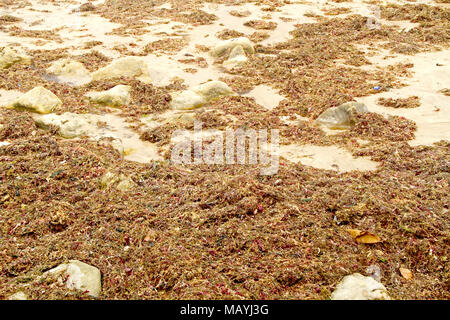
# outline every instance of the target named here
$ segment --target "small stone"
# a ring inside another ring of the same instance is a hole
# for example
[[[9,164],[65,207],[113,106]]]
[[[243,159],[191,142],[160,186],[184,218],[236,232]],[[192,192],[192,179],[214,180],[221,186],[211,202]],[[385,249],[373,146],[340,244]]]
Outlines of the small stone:
[[[321,114],[315,121],[328,127],[333,129],[337,129],[348,128],[352,124],[353,120],[353,113],[360,113],[360,114],[368,112],[366,105],[362,103],[350,102],[341,105],[337,107],[333,107],[328,109]]]
[[[237,46],[241,46],[246,53],[252,54],[255,52],[253,44],[248,38],[244,37],[241,37],[237,38],[226,40],[222,42],[215,47],[210,51],[210,54],[215,57],[219,57],[225,54],[228,50],[232,50]]]
[[[99,92],[90,92],[85,95],[91,99],[91,100],[97,103],[118,107],[119,106],[129,104],[131,100],[131,94],[130,96],[131,87],[126,85],[118,85],[108,90]]]
[[[110,79],[120,77],[135,77],[142,82],[147,83],[151,83],[151,78],[149,72],[147,63],[138,57],[129,56],[115,60],[110,64],[92,73],[92,80],[99,80]]]
[[[371,277],[367,277],[362,275],[358,273],[354,273],[354,274],[344,277],[342,281],[338,284],[335,290],[331,296],[331,300],[391,300],[384,285],[377,281]]]
[[[24,292],[20,291],[8,297],[8,300],[28,300],[28,298],[26,294]]]
[[[25,54],[14,49],[7,47],[2,47],[4,48],[0,48],[0,70],[5,69],[13,65],[18,63],[27,64],[31,64],[31,58]]]
[[[103,175],[100,181],[100,184],[102,188],[107,188],[118,182],[117,187],[117,189],[123,192],[129,191],[129,190],[133,189],[136,185],[132,179],[122,174],[119,176],[109,171]]]
[[[83,4],[77,9],[81,12],[85,12],[94,11],[96,8],[93,4],[89,3],[85,3]]]
[[[103,175],[100,181],[100,184],[102,188],[107,188],[113,184],[119,181],[120,179],[118,176],[113,173],[108,171],[108,172]]]
[[[19,97],[14,103],[13,101],[12,107],[19,109],[27,109],[31,111],[43,114],[49,113],[62,106],[62,101],[54,94],[52,92],[41,86],[38,86]]]
[[[46,272],[46,277],[57,277],[59,281],[65,281],[67,288],[72,290],[74,289],[86,292],[93,297],[99,297],[101,290],[101,274],[99,269],[77,260],[71,260],[66,264],[62,264]]]
[[[123,192],[129,191],[129,190],[133,189],[136,185],[132,179],[128,177],[121,175],[121,180],[117,186],[117,189]]]
[[[245,52],[242,46],[238,45],[239,46],[234,47],[230,54],[229,59],[223,62],[223,66],[227,69],[231,69],[237,67],[242,66],[248,59],[245,54]]]
[[[75,85],[83,85],[88,83],[92,80],[89,72],[81,62],[76,61],[69,59],[62,59],[55,62],[46,70],[48,73],[56,76],[58,81]]]

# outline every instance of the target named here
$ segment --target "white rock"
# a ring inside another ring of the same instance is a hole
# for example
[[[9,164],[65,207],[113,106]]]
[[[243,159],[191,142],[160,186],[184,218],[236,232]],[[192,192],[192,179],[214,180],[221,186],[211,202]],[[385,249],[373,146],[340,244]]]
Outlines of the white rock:
[[[138,57],[129,56],[115,60],[110,64],[92,73],[92,80],[98,80],[109,79],[119,77],[135,77],[141,81],[145,83],[151,83],[151,79],[147,63],[142,59]]]
[[[59,127],[59,135],[63,137],[68,139],[77,137],[82,136],[90,136],[95,133],[97,119],[90,115],[80,114],[76,114],[67,112],[60,115],[51,114],[35,117],[35,123],[40,127],[46,129],[51,125]]]
[[[222,42],[215,47],[210,51],[210,54],[215,57],[219,57],[225,54],[228,50],[232,50],[237,46],[241,46],[247,53],[252,54],[255,52],[253,44],[248,38],[244,37],[241,37],[237,38],[226,40]]]
[[[362,275],[358,273],[354,273],[356,274],[349,275],[343,278],[343,279],[337,286],[331,297],[332,300],[391,300],[384,285],[378,282],[371,277],[367,277]]]
[[[47,70],[48,73],[57,76],[58,81],[75,85],[83,85],[90,82],[91,80],[90,72],[88,71],[82,63],[69,59],[62,59],[53,63]]]
[[[31,58],[25,54],[21,52],[18,51],[18,50],[7,47],[2,47],[4,48],[0,48],[0,69],[4,69],[18,63],[26,64],[30,64],[31,62]]]
[[[178,92],[171,94],[172,99],[171,102],[171,106],[173,109],[182,110],[186,110],[198,108],[202,106],[206,103],[206,100],[201,96],[194,92],[190,90],[186,90],[184,91]]]
[[[26,294],[24,292],[20,291],[8,297],[8,300],[28,300],[28,298]]]
[[[88,291],[89,296],[97,297],[100,295],[101,289],[101,274],[99,269],[77,260],[71,260],[66,264],[62,264],[53,269],[49,270],[46,274],[46,276],[58,278],[58,281],[62,281],[66,278],[66,287],[69,289],[74,290],[72,289],[83,291],[83,292]]]
[[[368,112],[367,106],[362,103],[350,102],[341,105],[337,107],[330,108],[323,112],[315,121],[328,127],[337,129],[342,128],[346,128],[350,126],[352,121],[352,112],[360,113],[364,113]]]
[[[223,66],[227,69],[231,69],[237,67],[242,66],[248,59],[245,54],[245,52],[242,46],[238,45],[239,46],[234,47],[230,54],[229,59],[223,62]]]
[[[85,95],[91,99],[91,100],[97,103],[113,106],[119,106],[129,104],[131,100],[131,94],[130,96],[131,87],[126,85],[118,85],[108,90],[99,92],[90,92]]]
[[[171,95],[172,99],[171,104],[171,108],[181,110],[186,110],[198,108],[202,106],[206,103],[218,98],[222,96],[234,95],[235,94],[228,85],[223,82],[219,81],[209,81],[209,82],[193,87],[189,90],[184,91],[175,93]]]
[[[18,99],[13,102],[12,107],[20,109],[28,109],[34,112],[45,114],[49,113],[58,108],[62,106],[62,101],[54,94],[52,92],[41,86],[38,86],[19,97]]]
[[[226,96],[233,95],[235,94],[228,85],[223,82],[219,81],[210,81],[192,88],[191,90],[204,98],[208,102],[214,99],[216,99],[222,96]]]
[[[10,142],[4,141],[0,141],[0,147],[7,146],[11,144]]]

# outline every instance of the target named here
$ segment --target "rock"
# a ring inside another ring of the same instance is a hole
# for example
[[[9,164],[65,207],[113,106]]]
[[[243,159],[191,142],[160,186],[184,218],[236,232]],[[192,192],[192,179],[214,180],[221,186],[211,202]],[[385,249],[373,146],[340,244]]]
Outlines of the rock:
[[[24,292],[20,291],[8,297],[8,300],[28,300],[28,298],[26,294]]]
[[[14,49],[7,47],[2,47],[4,48],[0,48],[0,70],[5,69],[13,65],[18,63],[27,64],[31,64],[31,58],[25,54]]]
[[[122,174],[119,176],[109,171],[103,175],[100,181],[100,184],[102,188],[107,188],[118,182],[117,187],[117,189],[123,192],[129,191],[130,190],[136,186],[136,185],[132,179]]]
[[[55,126],[59,128],[58,133],[62,138],[71,139],[86,136],[95,139],[105,146],[105,144],[110,145],[115,149],[123,156],[124,154],[124,147],[121,139],[115,133],[99,127],[98,123],[102,120],[101,116],[89,114],[78,114],[67,112],[60,115],[51,114],[36,116],[34,118],[36,125],[41,128],[47,129],[51,126]]]
[[[99,141],[100,145],[109,146],[110,146],[114,149],[117,150],[122,157],[125,155],[125,148],[123,143],[121,139],[112,137],[103,137],[99,139]]]
[[[194,92],[190,90],[186,90],[184,91],[183,91],[171,94],[171,106],[173,109],[182,110],[186,110],[198,108],[205,104],[206,100],[201,96]]]
[[[46,277],[56,277],[61,282],[65,280],[66,286],[69,289],[74,290],[72,289],[83,291],[83,292],[87,291],[90,296],[95,297],[99,297],[101,290],[101,274],[99,269],[77,260],[71,260],[66,264],[62,264],[46,272]]]
[[[349,102],[341,105],[337,107],[330,108],[323,112],[315,121],[328,127],[337,129],[342,128],[348,128],[352,123],[354,121],[353,116],[354,113],[365,113],[369,111],[364,103]]]
[[[113,173],[108,171],[108,172],[103,175],[100,181],[100,184],[102,188],[107,188],[120,180],[120,178],[116,175]]]
[[[10,142],[6,141],[0,141],[0,147],[7,146],[11,144]]]
[[[242,46],[238,45],[239,46],[234,47],[230,54],[229,59],[223,62],[223,66],[227,69],[231,69],[237,67],[242,66],[248,59],[245,54],[245,52]]]
[[[181,112],[183,113],[174,114],[168,118],[166,119],[167,123],[181,124],[185,127],[193,126],[195,121],[195,114],[192,112]]]
[[[83,85],[88,83],[92,80],[89,72],[82,63],[69,59],[62,59],[53,63],[47,70],[48,73],[56,76],[58,81],[75,85]]]
[[[211,55],[215,57],[219,57],[223,55],[230,50],[231,51],[237,46],[241,46],[246,53],[252,54],[255,52],[253,44],[248,38],[244,37],[240,37],[238,38],[226,40],[222,42],[215,47],[210,51],[210,55]]]
[[[331,297],[332,300],[391,300],[384,285],[370,277],[364,276],[358,273],[354,273],[343,278],[343,279],[337,286]]]
[[[59,127],[58,134],[64,138],[68,138],[69,139],[82,136],[90,136],[94,134],[96,126],[97,120],[89,115],[81,114],[76,114],[67,112],[60,115],[52,114],[41,116],[39,117],[35,117],[35,123],[40,127],[46,129],[51,125]]]
[[[188,90],[183,91],[172,94],[171,107],[174,109],[182,110],[186,110],[198,108],[202,106],[206,103],[218,98],[222,96],[233,95],[235,94],[229,87],[228,85],[220,81],[209,81],[209,82],[196,86]]]
[[[226,96],[233,95],[235,94],[228,85],[223,82],[219,81],[210,81],[192,88],[191,90],[197,94],[201,96],[208,102],[218,98],[222,96]]]
[[[38,86],[19,97],[14,103],[13,101],[12,107],[19,109],[27,109],[31,111],[43,114],[49,113],[58,108],[62,106],[62,101],[54,94],[52,92],[41,86]]]
[[[132,179],[123,175],[120,176],[121,180],[117,186],[117,189],[123,192],[129,191],[129,190],[133,189],[136,185]]]
[[[94,5],[88,2],[89,3],[85,3],[81,5],[78,9],[78,11],[82,12],[86,12],[93,11],[97,8]]]
[[[149,72],[147,63],[138,57],[129,56],[115,60],[110,64],[92,73],[92,80],[101,80],[114,78],[119,77],[135,77],[141,81],[145,83],[151,83],[151,78]]]
[[[124,105],[129,104],[131,100],[131,94],[130,96],[131,87],[126,85],[118,85],[106,91],[98,92],[90,92],[85,95],[90,98],[94,102],[106,105],[114,106],[118,107]]]

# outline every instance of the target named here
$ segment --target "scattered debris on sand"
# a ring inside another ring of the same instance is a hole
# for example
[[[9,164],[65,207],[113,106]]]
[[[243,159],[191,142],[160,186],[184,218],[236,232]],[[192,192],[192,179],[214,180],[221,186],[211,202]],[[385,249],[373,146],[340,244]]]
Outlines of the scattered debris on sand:
[[[235,1],[179,0],[32,1],[1,1],[0,30],[0,285],[0,299],[186,299],[448,299],[448,224],[450,143],[448,139],[450,58],[449,51],[449,7],[441,1],[399,2],[379,6],[381,15],[376,28],[369,24],[372,14],[364,1],[299,2],[276,0]],[[177,143],[188,138],[202,138],[202,151],[215,145],[217,135],[228,130],[279,130],[279,167],[268,175],[261,175],[261,164],[176,164],[170,157]],[[195,121],[202,122],[203,132],[194,133]]]

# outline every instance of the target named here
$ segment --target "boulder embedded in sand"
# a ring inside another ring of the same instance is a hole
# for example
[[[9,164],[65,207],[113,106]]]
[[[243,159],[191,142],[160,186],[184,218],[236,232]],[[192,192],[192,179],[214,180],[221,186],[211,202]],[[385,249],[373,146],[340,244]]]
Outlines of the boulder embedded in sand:
[[[5,69],[15,64],[19,63],[26,64],[30,64],[31,62],[31,58],[25,54],[14,49],[7,47],[2,47],[4,48],[0,48],[0,70]]]
[[[206,100],[201,96],[194,92],[190,90],[186,90],[184,91],[178,92],[171,94],[171,106],[173,109],[182,110],[186,110],[198,108],[205,104]]]
[[[354,273],[356,274],[349,275],[343,278],[343,279],[337,286],[331,297],[332,300],[391,300],[384,285],[370,277],[364,276],[358,273]]]
[[[124,154],[124,147],[121,139],[117,137],[114,133],[100,128],[98,124],[102,119],[99,115],[85,114],[78,114],[67,112],[60,115],[51,114],[35,116],[34,119],[37,126],[44,129],[48,129],[51,125],[59,128],[58,133],[61,137],[69,139],[86,136],[98,141],[103,145],[110,145],[123,156]]]
[[[131,100],[131,94],[130,96],[131,87],[126,85],[118,85],[108,90],[99,92],[90,92],[85,95],[90,98],[94,102],[106,105],[115,106],[119,106],[128,104]]]
[[[46,129],[51,125],[59,127],[58,134],[64,138],[73,138],[81,136],[91,136],[95,131],[96,126],[98,120],[93,118],[89,115],[81,114],[76,114],[67,112],[60,115],[51,114],[35,117],[35,123],[40,127]]]
[[[115,60],[110,64],[104,67],[99,69],[92,74],[92,80],[101,80],[114,78],[119,77],[135,77],[142,82],[147,83],[151,83],[151,78],[149,72],[147,63],[141,58],[137,57],[130,56]]]
[[[99,269],[77,260],[71,260],[66,264],[62,264],[46,272],[46,277],[53,278],[57,278],[57,280],[61,282],[65,281],[67,288],[73,290],[73,289],[87,292],[90,296],[97,297],[100,295],[101,289],[101,274]]]
[[[38,86],[19,97],[18,99],[13,102],[12,107],[19,109],[27,109],[31,111],[43,114],[49,113],[58,108],[62,106],[62,101],[54,94],[52,92],[41,86]]]
[[[366,105],[362,103],[353,102],[349,102],[341,105],[337,107],[333,107],[328,109],[321,114],[316,120],[316,122],[324,125],[331,128],[346,128],[350,126],[354,120],[353,116],[355,112],[356,113],[364,113],[368,112]]]
[[[242,66],[248,59],[242,46],[238,45],[239,46],[234,47],[230,54],[229,59],[223,62],[223,66],[227,69],[231,69],[237,67]]]
[[[222,96],[234,95],[235,94],[228,85],[220,81],[212,81],[196,86],[188,90],[183,91],[172,94],[171,107],[178,110],[186,110],[198,108],[202,106],[206,103]]]
[[[50,74],[56,76],[58,81],[75,85],[83,85],[89,83],[91,79],[90,73],[81,62],[76,61],[69,59],[62,59],[53,63],[46,71]]]
[[[228,50],[232,50],[237,46],[241,46],[246,53],[252,54],[255,52],[253,44],[248,38],[244,37],[241,37],[237,38],[226,40],[222,42],[215,47],[210,51],[210,55],[215,57],[219,57],[225,54]]]
[[[203,84],[191,88],[192,91],[203,97],[206,101],[210,101],[218,98],[222,96],[226,96],[233,95],[235,94],[227,84],[223,82],[219,81],[210,81]]]

